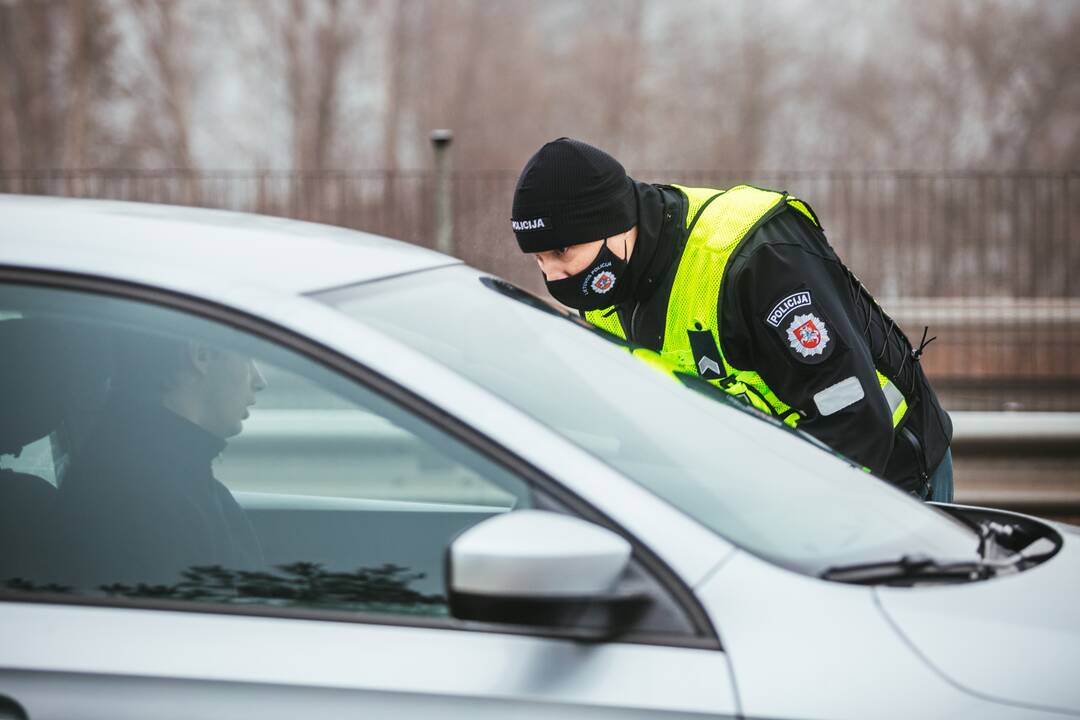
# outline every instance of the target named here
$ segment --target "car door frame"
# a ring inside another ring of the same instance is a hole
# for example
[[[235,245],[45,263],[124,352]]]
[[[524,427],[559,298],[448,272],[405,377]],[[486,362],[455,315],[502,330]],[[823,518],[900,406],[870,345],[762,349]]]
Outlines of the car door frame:
[[[722,651],[723,646],[708,614],[693,591],[669,565],[638,538],[605,513],[511,450],[410,390],[361,363],[281,325],[214,301],[126,280],[70,272],[0,265],[0,282],[98,294],[155,305],[205,318],[289,349],[395,403],[522,478],[528,485],[541,490],[572,514],[619,534],[633,546],[632,556],[681,609],[694,632],[694,637],[631,633],[619,637],[618,642],[693,648]],[[159,600],[125,600],[29,593],[15,597],[0,589],[0,600],[60,602],[67,604],[111,606],[274,617],[288,617],[516,634],[589,641],[591,632],[568,629],[557,630],[426,618],[400,618],[388,615],[289,608],[240,607]]]

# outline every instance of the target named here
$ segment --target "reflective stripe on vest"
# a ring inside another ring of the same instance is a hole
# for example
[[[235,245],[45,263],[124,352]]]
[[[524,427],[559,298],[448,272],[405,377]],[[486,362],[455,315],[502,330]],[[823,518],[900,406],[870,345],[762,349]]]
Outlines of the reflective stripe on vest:
[[[881,389],[888,403],[892,419],[893,427],[897,427],[907,412],[907,403],[902,393],[896,385],[880,372],[877,372],[877,374]]]
[[[688,199],[687,223],[690,233],[677,270],[668,304],[663,343],[660,353],[664,360],[688,374],[699,374],[699,358],[695,358],[689,333],[707,331],[711,334],[719,358],[709,358],[722,366],[721,376],[708,381],[733,395],[739,396],[761,411],[781,419],[793,428],[797,426],[800,415],[776,395],[755,371],[736,368],[728,363],[721,349],[717,301],[729,258],[745,237],[784,202],[818,225],[817,219],[806,204],[785,194],[741,185],[724,191],[676,186]],[[907,410],[907,403],[894,384],[878,371],[879,384],[889,404],[894,427],[899,424]],[[612,308],[585,312],[587,322],[626,340],[619,318]]]

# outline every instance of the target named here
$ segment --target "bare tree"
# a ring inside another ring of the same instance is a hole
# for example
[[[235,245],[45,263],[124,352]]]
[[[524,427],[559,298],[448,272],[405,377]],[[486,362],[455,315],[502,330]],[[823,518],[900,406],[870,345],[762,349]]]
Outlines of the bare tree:
[[[384,96],[382,168],[389,171],[398,168],[398,148],[404,87],[405,58],[407,38],[409,3],[405,0],[390,0],[387,9],[389,13],[387,38],[385,50],[384,71],[385,85]]]
[[[137,33],[139,63],[128,83],[134,103],[134,119],[130,139],[134,156],[142,163],[174,170],[179,178],[179,197],[165,196],[171,201],[197,205],[200,201],[200,187],[195,174],[197,164],[193,155],[194,113],[199,74],[197,64],[199,57],[191,51],[195,34],[191,15],[192,5],[168,0],[126,0],[126,7]]]
[[[58,79],[53,70],[53,61],[59,40],[56,19],[63,9],[55,3],[23,1],[0,6],[0,50],[3,54],[8,122],[13,133],[9,147],[13,150],[10,166],[22,169],[39,169],[57,166],[58,131],[60,113],[56,105]]]
[[[836,159],[844,149],[851,159],[845,164],[932,169],[965,168],[997,169],[1075,166],[1080,143],[1080,48],[1074,40],[1080,28],[1080,5],[1010,2],[1003,0],[953,0],[947,3],[901,2],[875,6],[880,12],[871,27],[874,45],[856,54],[844,47],[828,56],[819,49],[815,64],[830,68],[829,82],[822,85],[812,127],[819,137],[835,143],[824,155]],[[830,123],[838,130],[830,134]]]
[[[317,2],[290,0],[283,8],[280,3],[259,3],[264,20],[280,43],[285,81],[288,113],[292,129],[293,167],[302,172],[314,172],[329,168],[341,111],[341,80],[343,69],[360,40],[360,35],[351,18],[367,15],[373,3],[360,0],[349,3],[348,7],[340,0],[321,0]],[[267,52],[276,52],[273,45],[267,47]]]
[[[198,0],[5,0],[0,9],[0,168],[82,166],[120,162],[190,171],[210,136],[248,149],[261,166],[285,165],[305,174],[362,163],[389,168],[428,165],[427,131],[443,125],[454,128],[458,169],[516,168],[541,141],[560,135],[582,136],[615,152],[630,166],[752,170],[765,167],[1075,167],[1080,160],[1079,4],[1006,0],[884,1],[854,9],[850,0],[778,0],[767,14],[752,0],[661,2],[657,0],[549,0],[253,0],[225,5]],[[207,95],[203,89],[208,78],[239,78],[246,91]],[[229,111],[258,119],[209,129],[205,122]],[[213,47],[206,29],[231,21],[236,32],[216,35],[223,49]],[[116,62],[116,34],[122,34],[124,62]],[[221,60],[230,52],[243,61],[231,66]]]
[[[146,102],[139,117],[149,138],[153,138],[155,147],[169,166],[186,171],[193,169],[191,145],[192,139],[191,106],[193,101],[194,79],[189,55],[186,51],[190,37],[185,21],[180,15],[180,4],[175,2],[152,0],[128,0],[140,30],[145,66],[145,101],[153,97],[154,103]]]
[[[114,14],[111,5],[98,0],[70,4],[67,8],[68,22],[66,43],[67,53],[63,64],[66,107],[63,116],[63,139],[62,164],[65,169],[85,169],[104,159],[100,153],[102,147],[112,143],[112,133],[108,131],[106,115],[110,101],[119,92],[112,68],[118,40],[113,28]],[[68,194],[81,194],[83,190],[81,180],[76,175],[69,175],[67,190]]]
[[[106,120],[109,104],[117,99],[112,62],[117,45],[112,7],[103,0],[66,3],[50,0],[11,0],[0,4],[0,170],[40,171],[63,168],[78,169],[95,162],[110,162],[108,150],[114,130]],[[36,182],[30,189],[43,192],[47,187]]]

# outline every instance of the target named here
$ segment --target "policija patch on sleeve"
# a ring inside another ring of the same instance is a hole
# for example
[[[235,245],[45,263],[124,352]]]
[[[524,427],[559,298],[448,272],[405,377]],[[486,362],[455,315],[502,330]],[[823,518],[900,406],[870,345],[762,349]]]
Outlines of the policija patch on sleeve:
[[[828,358],[835,342],[829,335],[829,326],[821,312],[813,306],[812,296],[810,290],[800,290],[779,299],[764,318],[764,322],[778,332],[783,343],[799,361],[810,364],[817,364]]]

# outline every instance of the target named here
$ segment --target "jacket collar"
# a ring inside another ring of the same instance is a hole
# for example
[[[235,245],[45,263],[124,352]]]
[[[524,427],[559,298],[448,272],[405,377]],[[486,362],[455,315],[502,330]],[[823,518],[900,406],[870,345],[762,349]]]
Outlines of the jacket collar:
[[[638,229],[635,247],[627,266],[631,283],[631,297],[627,301],[646,302],[662,284],[685,241],[684,219],[686,214],[685,198],[679,191],[669,186],[635,182],[638,208]]]
[[[128,397],[114,398],[110,409],[117,431],[124,437],[129,445],[127,452],[157,459],[161,464],[190,469],[197,468],[209,468],[211,463],[226,447],[226,441],[211,433],[159,404]]]

